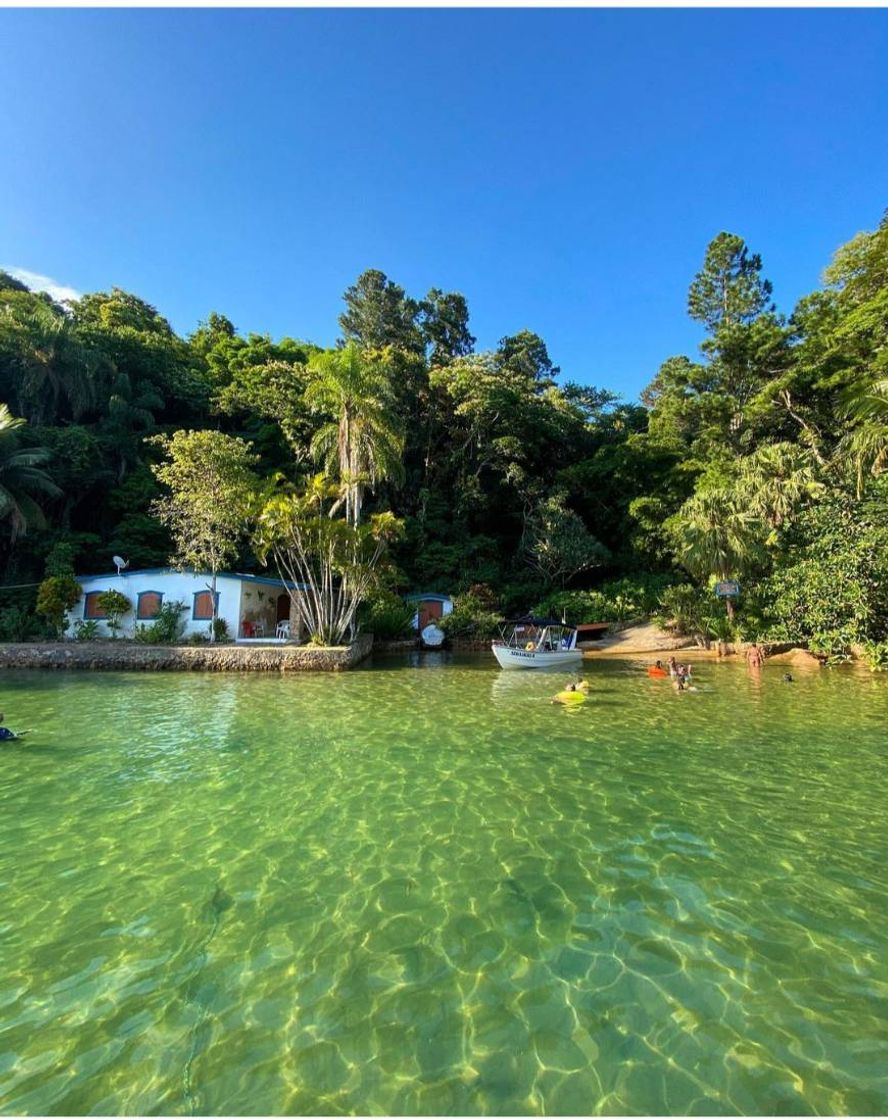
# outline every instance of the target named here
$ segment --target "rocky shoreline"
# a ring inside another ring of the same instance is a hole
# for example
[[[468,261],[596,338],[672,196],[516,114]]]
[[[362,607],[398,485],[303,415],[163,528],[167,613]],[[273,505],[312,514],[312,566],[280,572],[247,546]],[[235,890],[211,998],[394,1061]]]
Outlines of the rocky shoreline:
[[[152,646],[123,641],[30,643],[0,643],[0,669],[26,669],[124,671],[287,672],[335,672],[348,670],[366,659],[373,649],[373,636],[360,635],[349,647],[321,647],[292,645],[246,646],[231,644],[192,646]]]

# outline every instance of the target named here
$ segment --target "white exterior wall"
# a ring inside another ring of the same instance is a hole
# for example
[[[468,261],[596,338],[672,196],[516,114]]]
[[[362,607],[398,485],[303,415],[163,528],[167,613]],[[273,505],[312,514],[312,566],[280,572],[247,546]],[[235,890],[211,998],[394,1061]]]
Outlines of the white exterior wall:
[[[196,620],[192,618],[195,593],[209,590],[210,576],[173,571],[158,572],[123,572],[119,575],[91,576],[77,579],[84,593],[78,604],[68,614],[67,636],[73,637],[75,623],[84,618],[86,593],[118,589],[132,604],[131,610],[122,617],[118,637],[132,637],[137,625],[151,625],[150,620],[136,620],[138,594],[148,591],[162,592],[164,604],[178,600],[185,603],[187,609],[180,616],[184,624],[183,638],[195,633],[209,634],[209,620]],[[231,638],[237,637],[241,618],[241,589],[260,586],[231,576],[218,575],[217,579],[218,615],[227,621]],[[96,620],[102,636],[112,636],[105,620]],[[269,586],[268,591],[276,594],[278,589]]]

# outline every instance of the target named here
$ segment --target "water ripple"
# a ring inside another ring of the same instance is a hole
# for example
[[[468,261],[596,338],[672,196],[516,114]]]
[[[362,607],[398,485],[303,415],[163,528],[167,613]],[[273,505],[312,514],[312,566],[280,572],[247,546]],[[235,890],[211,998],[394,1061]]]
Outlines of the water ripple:
[[[419,660],[387,660],[341,678],[4,673],[5,709],[39,733],[4,749],[0,763],[0,884],[5,904],[0,926],[0,1110],[36,1114],[601,1114],[884,1113],[888,1107],[888,860],[887,681],[848,671],[803,675],[790,687],[766,667],[758,682],[734,665],[701,668],[701,693],[679,696],[629,663],[594,664],[589,703],[569,712],[547,703],[559,683],[548,676],[500,673],[482,659],[436,660],[431,672]]]

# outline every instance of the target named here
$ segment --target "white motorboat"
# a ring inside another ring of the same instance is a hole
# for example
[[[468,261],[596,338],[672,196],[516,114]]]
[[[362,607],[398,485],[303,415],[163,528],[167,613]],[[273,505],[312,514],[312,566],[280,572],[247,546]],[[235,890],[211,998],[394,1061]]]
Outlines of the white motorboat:
[[[503,632],[503,639],[492,643],[492,651],[502,669],[535,669],[577,667],[582,663],[583,652],[575,648],[577,632],[575,628],[557,620],[526,616],[508,623]]]

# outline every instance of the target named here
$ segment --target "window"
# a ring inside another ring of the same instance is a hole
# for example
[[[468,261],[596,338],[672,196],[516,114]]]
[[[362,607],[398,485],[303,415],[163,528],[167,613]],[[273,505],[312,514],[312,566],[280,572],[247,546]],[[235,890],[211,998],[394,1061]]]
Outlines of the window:
[[[213,616],[213,608],[211,591],[202,591],[194,594],[192,619],[196,621],[210,621]],[[216,604],[218,608],[218,600],[219,596],[217,591],[216,596]]]
[[[141,620],[149,620],[154,618],[162,605],[163,597],[163,593],[148,590],[138,594],[136,619]]]
[[[103,619],[107,617],[100,609],[97,601],[99,596],[103,594],[103,591],[92,591],[85,594],[84,613],[84,619]]]

